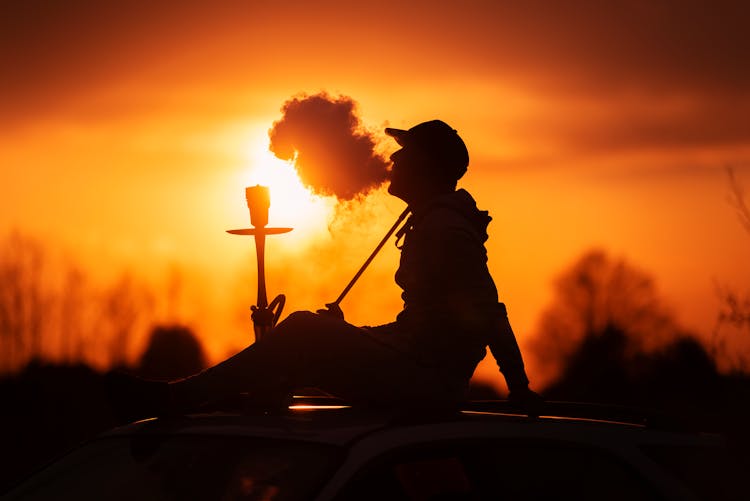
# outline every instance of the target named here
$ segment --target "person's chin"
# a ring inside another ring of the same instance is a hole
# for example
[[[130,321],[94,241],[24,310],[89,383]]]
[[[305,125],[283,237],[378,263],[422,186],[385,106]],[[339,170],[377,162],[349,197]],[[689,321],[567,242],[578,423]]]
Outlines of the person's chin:
[[[388,192],[389,194],[399,199],[408,204],[410,203],[408,199],[407,199],[405,195],[397,191],[391,190],[389,187]]]

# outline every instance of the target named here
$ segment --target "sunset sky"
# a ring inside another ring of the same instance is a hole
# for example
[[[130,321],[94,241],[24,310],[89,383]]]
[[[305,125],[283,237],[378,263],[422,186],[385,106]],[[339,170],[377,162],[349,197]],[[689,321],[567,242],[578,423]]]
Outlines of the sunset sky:
[[[102,281],[129,267],[161,287],[175,266],[184,271],[184,296],[177,320],[193,325],[215,359],[250,341],[250,321],[243,308],[255,302],[254,252],[250,241],[224,231],[249,225],[243,187],[260,182],[271,185],[271,225],[296,227],[292,233],[268,239],[268,294],[286,293],[289,309],[316,309],[335,298],[404,207],[381,190],[362,202],[334,212],[334,200],[308,201],[306,192],[292,191],[267,148],[269,130],[287,100],[300,93],[342,95],[355,99],[363,124],[378,135],[384,153],[396,150],[382,133],[384,126],[405,128],[438,117],[456,128],[469,146],[472,164],[461,183],[492,216],[488,246],[490,266],[521,343],[536,332],[538,315],[552,298],[552,280],[586,250],[597,246],[653,275],[666,304],[685,328],[708,337],[719,310],[715,282],[750,291],[750,240],[727,202],[729,190],[725,167],[730,165],[750,193],[750,9],[745,2],[619,1],[314,2],[276,1],[214,2],[103,2],[88,0],[33,2],[10,0],[0,6],[0,157],[3,187],[0,235],[17,228],[75,256]],[[402,306],[393,278],[399,253],[389,244],[342,305],[353,324],[389,322]]]

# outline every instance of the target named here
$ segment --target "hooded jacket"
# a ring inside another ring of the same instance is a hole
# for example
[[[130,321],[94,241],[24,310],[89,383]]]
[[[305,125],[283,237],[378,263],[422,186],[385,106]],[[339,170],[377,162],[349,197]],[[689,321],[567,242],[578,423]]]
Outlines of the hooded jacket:
[[[395,324],[394,341],[421,364],[437,368],[448,380],[466,385],[489,345],[510,388],[528,385],[520,352],[508,321],[504,305],[498,302],[497,289],[487,267],[487,253],[484,244],[488,240],[487,227],[491,219],[487,212],[478,209],[474,200],[467,191],[461,189],[435,199],[428,205],[415,210],[402,231],[403,242],[399,267],[396,273],[396,282],[403,290],[404,307],[397,317]]]

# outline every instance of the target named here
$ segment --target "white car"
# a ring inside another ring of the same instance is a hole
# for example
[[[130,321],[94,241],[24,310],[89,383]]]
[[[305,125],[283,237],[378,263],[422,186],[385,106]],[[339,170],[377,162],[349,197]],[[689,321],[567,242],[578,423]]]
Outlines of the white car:
[[[745,499],[721,436],[684,430],[656,416],[646,416],[621,408],[579,404],[546,403],[540,417],[528,417],[502,401],[469,402],[458,412],[406,412],[357,409],[329,400],[303,398],[279,412],[219,412],[141,421],[114,430],[84,444],[36,474],[4,496],[9,500],[65,499],[88,500],[236,500],[436,500],[553,499],[558,500]]]

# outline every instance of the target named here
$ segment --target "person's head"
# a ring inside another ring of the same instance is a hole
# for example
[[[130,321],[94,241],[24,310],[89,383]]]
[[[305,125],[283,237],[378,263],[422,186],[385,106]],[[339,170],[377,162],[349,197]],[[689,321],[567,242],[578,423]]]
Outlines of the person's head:
[[[457,132],[443,121],[431,120],[417,125],[407,130],[386,128],[385,132],[396,140],[401,148],[390,156],[393,163],[388,192],[410,204],[438,194],[455,190],[457,182],[467,170],[469,159],[467,148]]]

